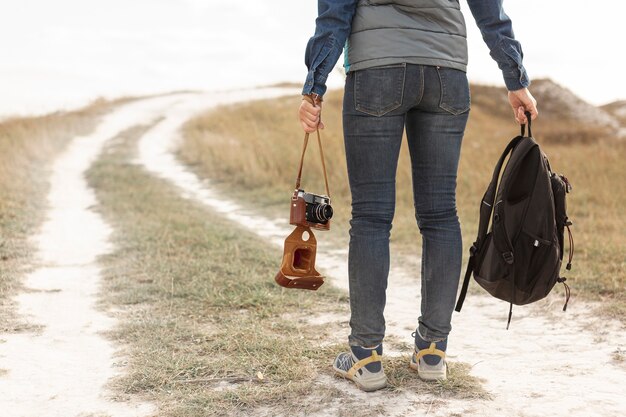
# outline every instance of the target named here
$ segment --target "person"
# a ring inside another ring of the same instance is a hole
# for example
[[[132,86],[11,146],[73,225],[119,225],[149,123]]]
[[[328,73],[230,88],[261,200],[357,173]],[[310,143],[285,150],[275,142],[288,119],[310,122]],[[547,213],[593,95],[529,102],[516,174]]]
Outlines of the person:
[[[462,250],[461,231],[456,209],[456,180],[462,140],[470,108],[470,92],[466,74],[467,50],[465,23],[458,0],[319,0],[315,32],[306,46],[305,60],[308,70],[298,114],[303,130],[308,133],[324,127],[321,118],[326,79],[344,49],[346,76],[343,104],[343,126],[348,175],[352,198],[349,251],[350,351],[339,354],[332,365],[336,373],[354,382],[363,391],[374,391],[385,387],[387,383],[381,360],[385,330],[384,311],[389,270],[389,238],[394,214],[396,169],[404,128],[407,137],[412,169],[415,215],[422,239],[421,284],[421,311],[414,337],[415,348],[409,364],[423,380],[441,380],[446,378],[445,354],[461,269]],[[504,11],[501,0],[468,0],[469,7],[493,58],[501,70],[515,118],[519,124],[526,121],[525,110],[535,119],[538,114],[536,102],[528,89],[530,82],[524,65],[521,44],[515,40],[511,21]]]

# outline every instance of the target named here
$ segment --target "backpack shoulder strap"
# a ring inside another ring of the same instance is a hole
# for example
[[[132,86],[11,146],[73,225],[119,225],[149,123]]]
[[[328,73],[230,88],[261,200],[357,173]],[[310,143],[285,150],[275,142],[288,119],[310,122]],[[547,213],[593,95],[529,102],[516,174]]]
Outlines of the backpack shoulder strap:
[[[521,164],[526,158],[530,151],[539,146],[531,137],[524,137],[517,145],[512,152],[500,180],[497,193],[495,197],[496,200],[493,207],[492,224],[492,228],[493,242],[497,251],[500,253],[507,264],[513,264],[514,260],[514,253],[512,241],[505,226],[505,216],[506,212],[503,206],[502,201],[510,191],[510,187],[511,175],[519,175],[519,171]]]
[[[499,159],[494,169],[491,181],[482,199],[480,209],[480,217],[477,238],[477,242],[481,243],[482,239],[486,236],[488,227],[494,204],[500,173],[505,159],[520,142],[525,137],[517,136],[509,142]]]
[[[526,124],[521,124],[521,135],[514,138],[508,144],[497,162],[492,175],[491,181],[482,199],[480,209],[480,217],[477,238],[477,243],[482,243],[482,239],[486,236],[494,204],[500,173],[505,160],[507,157],[520,142],[527,136],[525,136]],[[528,124],[528,138],[532,137],[531,132],[531,120],[530,113],[526,112]]]

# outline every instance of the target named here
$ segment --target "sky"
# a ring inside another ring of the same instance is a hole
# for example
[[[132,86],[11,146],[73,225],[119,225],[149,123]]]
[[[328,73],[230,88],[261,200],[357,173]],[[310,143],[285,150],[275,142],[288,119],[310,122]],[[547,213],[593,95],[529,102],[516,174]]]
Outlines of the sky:
[[[284,81],[303,82],[305,75],[304,48],[313,31],[318,2],[311,0],[241,0],[237,1],[189,0],[0,0],[0,115],[42,113],[81,106],[97,97],[111,98],[184,89],[221,90],[271,84]],[[593,104],[601,104],[626,98],[626,83],[621,81],[621,72],[625,66],[623,20],[626,10],[626,2],[598,0],[592,3],[579,0],[526,1],[504,1],[505,9],[513,21],[515,33],[525,52],[525,65],[531,78],[551,78]],[[461,0],[467,23],[470,58],[468,73],[470,81],[503,86],[501,73],[490,57],[465,2]],[[329,87],[341,87],[344,81],[337,71],[329,79]]]

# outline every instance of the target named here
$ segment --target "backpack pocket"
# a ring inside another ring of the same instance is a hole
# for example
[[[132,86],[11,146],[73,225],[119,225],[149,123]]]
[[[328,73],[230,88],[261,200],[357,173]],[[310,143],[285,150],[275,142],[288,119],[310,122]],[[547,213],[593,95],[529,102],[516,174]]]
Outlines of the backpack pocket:
[[[476,263],[474,269],[474,277],[477,283],[493,296],[506,301],[510,300],[512,286],[513,272],[512,267],[505,262],[496,248],[493,242],[493,233],[489,232],[482,243],[480,248],[476,254]]]
[[[554,173],[553,172],[550,178],[554,200],[555,214],[555,218],[557,230],[557,235],[559,243],[560,255],[560,259],[563,260],[564,246],[564,231],[567,220],[566,207],[566,194],[568,191],[568,186],[561,176]]]
[[[553,251],[553,242],[542,238],[523,229],[516,243],[515,248],[515,280],[517,288],[526,293],[532,293],[536,283],[543,280],[553,273],[554,267],[551,261],[551,256]]]

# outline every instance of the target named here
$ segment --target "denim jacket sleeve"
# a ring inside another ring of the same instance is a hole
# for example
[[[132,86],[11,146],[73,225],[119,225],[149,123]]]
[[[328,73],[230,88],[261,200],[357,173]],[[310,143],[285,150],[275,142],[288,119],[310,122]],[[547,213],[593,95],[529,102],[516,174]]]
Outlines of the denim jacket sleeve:
[[[318,0],[318,16],[316,20],[316,28],[314,36],[308,42],[305,55],[305,61],[308,71],[302,94],[314,93],[322,96],[326,90],[326,80],[340,56],[345,43],[350,33],[352,20],[355,13],[358,0]]]
[[[511,20],[505,13],[502,6],[502,0],[467,0],[470,9],[486,43],[490,50],[490,54],[497,63],[502,72],[505,84],[508,90],[512,91],[527,87],[531,84],[523,64],[523,55],[521,44],[515,40]]]

